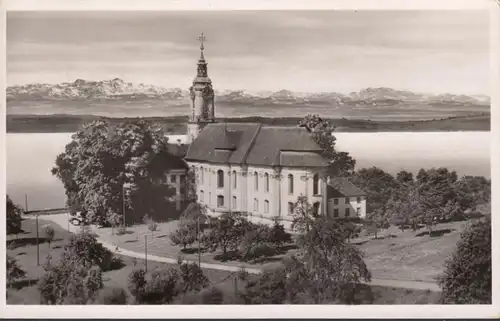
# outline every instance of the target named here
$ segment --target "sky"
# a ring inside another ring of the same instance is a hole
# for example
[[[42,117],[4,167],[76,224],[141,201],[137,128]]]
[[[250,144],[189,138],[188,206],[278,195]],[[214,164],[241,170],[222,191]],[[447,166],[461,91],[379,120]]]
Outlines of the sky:
[[[320,92],[331,91],[347,93],[369,87],[389,87],[417,92],[467,94],[489,94],[489,15],[486,11],[245,11],[81,12],[7,12],[7,85],[71,82],[79,78],[89,80],[104,80],[118,77],[128,82],[152,84],[165,87],[188,88],[196,73],[196,63],[199,56],[199,43],[196,39],[202,31],[206,35],[205,50],[209,74],[216,90],[274,91],[284,89],[301,92]]]

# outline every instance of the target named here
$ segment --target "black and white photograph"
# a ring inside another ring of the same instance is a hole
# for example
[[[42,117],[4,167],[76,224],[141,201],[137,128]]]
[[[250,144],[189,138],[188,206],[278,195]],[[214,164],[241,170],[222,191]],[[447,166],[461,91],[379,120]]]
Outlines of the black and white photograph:
[[[6,12],[6,134],[5,138],[6,230],[6,304],[12,308],[35,305],[489,305],[493,304],[492,233],[492,119],[491,10],[150,10],[146,11],[94,10],[27,10]]]

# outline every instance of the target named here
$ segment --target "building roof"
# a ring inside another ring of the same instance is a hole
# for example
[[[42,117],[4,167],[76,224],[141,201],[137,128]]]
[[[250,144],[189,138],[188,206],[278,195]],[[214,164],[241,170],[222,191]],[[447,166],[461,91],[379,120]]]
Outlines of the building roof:
[[[332,178],[328,181],[327,192],[328,197],[343,197],[360,196],[364,196],[368,195],[362,190],[349,181],[347,178],[338,177]]]
[[[187,145],[179,144],[168,144],[168,150],[174,157],[168,160],[171,162],[171,167],[174,169],[187,169],[188,167],[186,163],[183,159],[185,157],[187,150],[188,146]]]
[[[206,125],[189,147],[185,159],[189,161],[200,161],[216,163],[246,164],[250,165],[277,166],[320,167],[328,165],[325,159],[318,154],[321,150],[306,129],[298,127],[272,126],[267,126],[256,123],[216,123]]]

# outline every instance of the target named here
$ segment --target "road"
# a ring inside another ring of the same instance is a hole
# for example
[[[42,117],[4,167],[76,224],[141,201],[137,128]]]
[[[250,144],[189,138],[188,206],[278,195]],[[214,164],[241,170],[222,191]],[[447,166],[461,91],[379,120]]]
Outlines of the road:
[[[423,290],[440,291],[439,286],[433,282],[424,282],[408,280],[393,280],[372,278],[370,284],[373,285],[391,287]],[[40,216],[42,219],[51,221],[63,228],[73,233],[78,232],[81,228],[68,223],[69,214],[52,214]],[[105,242],[98,238],[99,242],[113,253],[141,259],[144,259],[144,253],[130,251]],[[230,266],[219,264],[201,263],[201,268],[219,270],[231,272],[236,272],[240,271],[240,267]],[[148,255],[148,260],[164,263],[177,264],[178,260],[171,258],[152,255]],[[258,274],[262,272],[260,269],[246,268],[247,273]],[[25,216],[26,219],[34,219],[34,216]],[[188,263],[192,261],[184,261]]]

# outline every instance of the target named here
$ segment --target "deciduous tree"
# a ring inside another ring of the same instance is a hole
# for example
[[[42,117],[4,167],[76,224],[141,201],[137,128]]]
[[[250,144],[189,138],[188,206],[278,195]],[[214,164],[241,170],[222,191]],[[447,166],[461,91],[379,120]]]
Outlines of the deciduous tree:
[[[21,231],[21,227],[22,217],[21,219],[22,210],[20,207],[13,203],[13,202],[9,196],[8,194],[6,197],[6,226],[7,234],[16,234],[20,232]]]
[[[66,147],[65,152],[59,155],[56,160],[56,165],[51,172],[62,181],[65,188],[69,206],[74,210],[85,210],[91,223],[104,223],[112,213],[122,213],[124,200],[126,204],[127,219],[141,218],[146,212],[154,216],[162,213],[172,206],[170,198],[174,191],[165,183],[165,175],[167,171],[179,164],[179,159],[168,152],[168,140],[161,128],[143,120],[136,120],[123,123],[115,127],[110,126],[106,121],[96,121],[85,125],[82,129],[72,136],[72,140]]]

